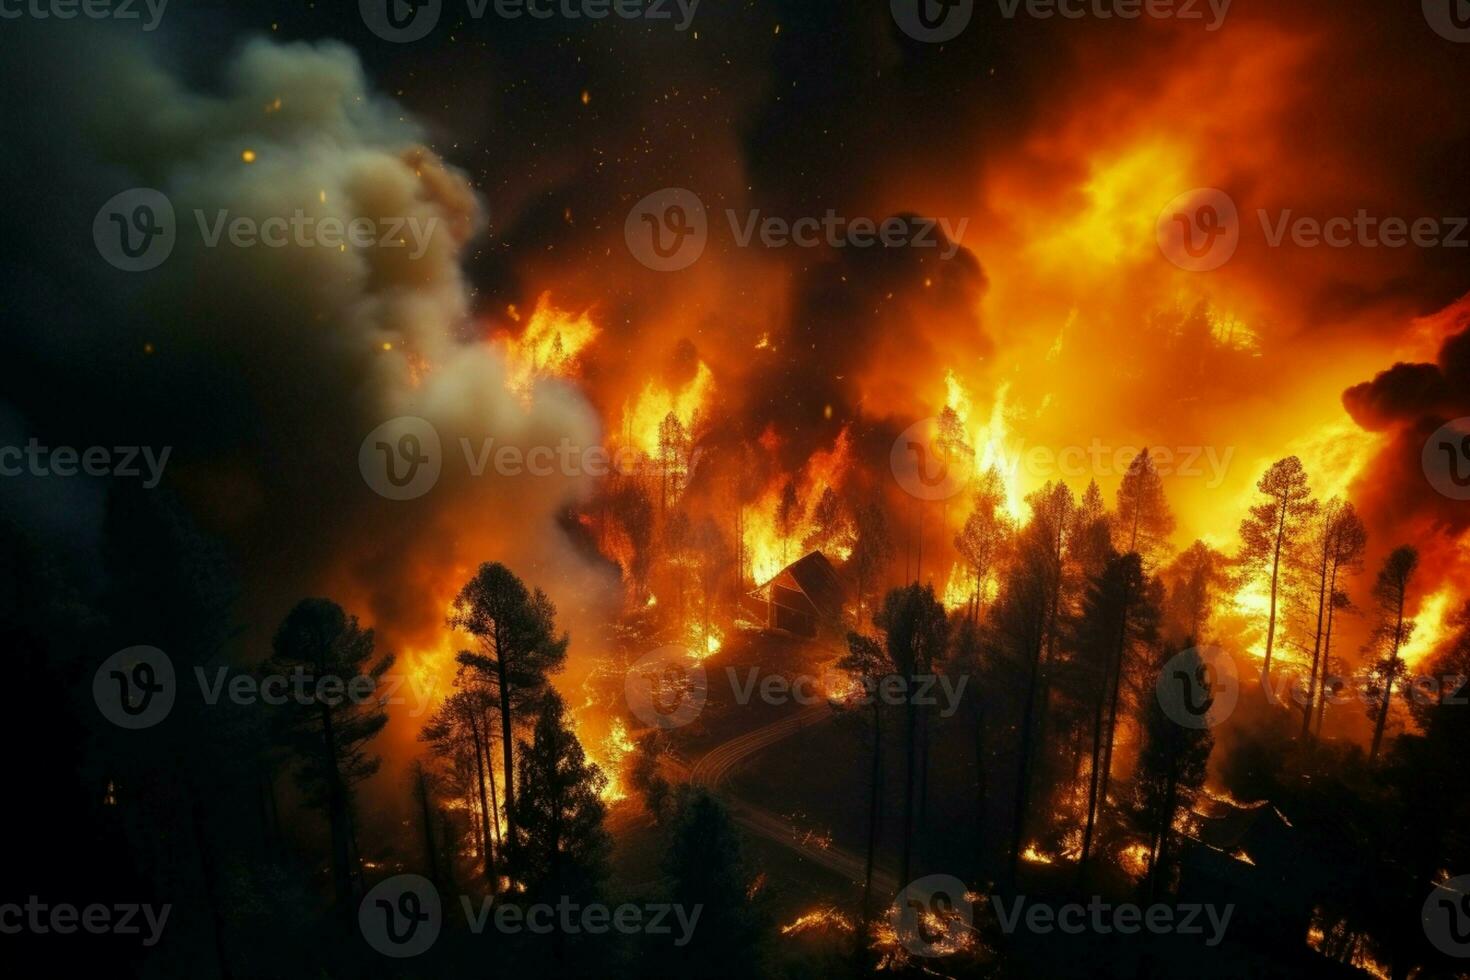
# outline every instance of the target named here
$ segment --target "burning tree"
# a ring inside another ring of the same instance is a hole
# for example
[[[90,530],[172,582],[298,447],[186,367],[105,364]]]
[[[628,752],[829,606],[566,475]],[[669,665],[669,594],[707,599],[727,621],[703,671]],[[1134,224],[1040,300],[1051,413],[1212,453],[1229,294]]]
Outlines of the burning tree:
[[[1010,518],[1004,511],[1004,488],[999,472],[992,468],[986,471],[981,477],[974,495],[974,507],[954,541],[956,549],[968,565],[973,584],[968,612],[971,622],[979,622],[982,601],[990,579],[998,567],[1005,547],[1014,529]]]
[[[1293,456],[1275,462],[1257,483],[1257,489],[1265,499],[1251,508],[1250,515],[1239,525],[1242,545],[1238,560],[1256,577],[1266,576],[1269,568],[1269,615],[1266,634],[1263,678],[1268,684],[1277,625],[1278,603],[1283,574],[1293,569],[1292,559],[1303,534],[1318,507],[1312,498],[1307,475],[1299,459]]]
[[[493,853],[499,846],[499,806],[493,756],[493,720],[499,707],[495,693],[477,672],[461,666],[456,681],[467,686],[442,702],[418,736],[442,763],[447,777],[446,784],[464,801],[471,812],[479,812],[476,827],[483,873],[487,881],[494,882]]]
[[[516,842],[513,731],[516,716],[540,700],[549,689],[549,675],[563,667],[569,636],[555,634],[555,607],[540,588],[531,593],[511,571],[500,563],[484,563],[454,598],[448,625],[471,635],[478,643],[478,651],[463,651],[457,656],[460,664],[478,673],[495,693],[498,703],[503,762],[507,834],[513,847]]]
[[[1174,529],[1175,521],[1164,494],[1162,480],[1146,447],[1130,464],[1117,492],[1115,530],[1118,550],[1125,552],[1138,552],[1148,564],[1155,555],[1166,546],[1168,537]]]
[[[1233,584],[1225,556],[1202,541],[1197,540],[1174,559],[1161,575],[1168,588],[1165,604],[1165,614],[1171,636],[1177,640],[1193,637],[1197,640],[1206,636],[1218,596]]]

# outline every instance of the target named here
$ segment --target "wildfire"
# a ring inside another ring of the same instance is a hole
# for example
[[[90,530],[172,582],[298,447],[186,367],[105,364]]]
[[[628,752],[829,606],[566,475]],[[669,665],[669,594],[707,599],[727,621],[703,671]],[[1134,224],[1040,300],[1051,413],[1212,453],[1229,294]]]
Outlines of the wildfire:
[[[812,929],[828,929],[843,933],[851,933],[856,927],[851,917],[839,911],[834,906],[824,905],[799,916],[791,922],[779,928],[782,935],[797,935]]]
[[[600,795],[604,802],[613,803],[625,799],[627,794],[622,784],[622,770],[624,758],[637,747],[629,736],[625,724],[621,718],[614,717],[610,725],[608,735],[597,744],[600,750],[596,753],[588,752],[607,778],[607,782]]]
[[[631,405],[625,405],[623,431],[632,446],[652,458],[659,458],[661,446],[661,435],[665,421],[672,413],[687,433],[693,430],[698,415],[703,410],[714,387],[713,373],[705,363],[700,361],[693,378],[679,389],[673,390],[654,381],[648,382]]]
[[[1004,507],[1009,516],[1018,522],[1023,522],[1029,509],[1024,501],[1025,491],[1021,481],[1019,448],[1011,445],[1017,440],[1007,420],[1009,383],[1003,383],[997,388],[989,416],[984,422],[974,421],[974,402],[967,388],[951,369],[946,374],[946,406],[954,411],[964,430],[969,446],[974,452],[974,472],[978,474],[993,469],[1000,475],[1005,497]]]
[[[828,491],[839,492],[850,464],[851,444],[849,429],[843,429],[830,450],[813,454],[802,471],[788,479],[778,478],[765,488],[759,499],[745,510],[745,544],[752,581],[763,585],[816,544],[828,558],[844,562],[852,553],[852,528],[842,522],[842,515],[825,515],[819,512],[824,494]]]
[[[549,292],[540,294],[535,308],[519,337],[505,337],[507,367],[506,386],[527,402],[537,380],[546,377],[572,377],[576,375],[579,355],[600,332],[587,310],[579,314],[553,307]],[[521,316],[513,305],[508,311],[509,318],[518,321]]]
[[[687,627],[688,647],[691,655],[695,660],[702,661],[718,653],[723,644],[723,633],[711,624],[707,629],[702,623],[694,622]]]
[[[1123,871],[1136,880],[1140,879],[1147,873],[1152,852],[1148,845],[1141,843],[1136,843],[1129,845],[1121,850],[1118,855],[1120,865]]]
[[[1415,617],[1415,632],[1398,654],[1408,667],[1412,668],[1434,652],[1449,634],[1448,618],[1455,608],[1453,586],[1446,584],[1425,599]]]

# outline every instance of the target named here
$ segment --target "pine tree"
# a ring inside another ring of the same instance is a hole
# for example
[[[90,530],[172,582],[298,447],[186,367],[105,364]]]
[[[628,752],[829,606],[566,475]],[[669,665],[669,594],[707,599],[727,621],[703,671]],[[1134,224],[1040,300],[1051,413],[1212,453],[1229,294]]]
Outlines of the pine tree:
[[[507,832],[511,844],[516,842],[513,743],[514,717],[538,701],[549,689],[549,675],[561,669],[570,638],[555,635],[555,607],[540,588],[532,592],[503,564],[485,562],[455,597],[447,624],[477,640],[478,650],[460,652],[458,663],[477,672],[493,689],[499,702]]]
[[[990,469],[979,478],[979,487],[974,496],[974,509],[955,538],[955,547],[966,563],[975,583],[970,600],[969,617],[972,622],[978,622],[987,582],[999,564],[1008,540],[1013,531],[1013,525],[1008,515],[1001,509],[1004,502],[1003,492],[998,471]]]
[[[858,609],[857,620],[862,624],[866,607],[866,597],[870,587],[879,582],[892,560],[895,551],[886,515],[880,502],[874,500],[859,509],[856,518],[856,531],[853,551],[848,564],[855,572]]]
[[[917,759],[919,708],[913,696],[919,675],[931,673],[946,652],[949,624],[943,607],[935,597],[932,587],[915,584],[890,591],[885,597],[883,608],[875,618],[875,624],[885,632],[885,645],[894,673],[905,679],[908,695],[904,700],[905,716],[904,740],[906,763],[900,868],[901,880],[908,881],[913,840],[915,797],[926,790]]]
[[[1416,625],[1414,621],[1406,618],[1407,592],[1418,565],[1418,551],[1410,546],[1400,546],[1384,560],[1372,592],[1378,607],[1378,621],[1368,648],[1381,656],[1373,667],[1375,686],[1370,696],[1370,709],[1377,711],[1370,753],[1370,763],[1377,760],[1392,698],[1394,682],[1405,672],[1404,664],[1399,658],[1400,651],[1412,636]]]
[[[297,776],[310,805],[323,809],[328,817],[333,878],[338,903],[350,903],[354,875],[353,816],[353,786],[376,772],[381,760],[366,751],[367,744],[379,734],[387,721],[386,709],[377,701],[346,696],[319,683],[324,679],[339,679],[346,686],[359,676],[380,680],[395,660],[390,654],[373,661],[375,640],[372,630],[362,628],[335,603],[325,598],[302,599],[288,614],[274,635],[272,655],[262,669],[290,677],[300,673],[307,678],[305,698],[287,698],[281,708],[282,738],[301,760]]]
[[[1101,575],[1089,587],[1077,625],[1074,643],[1086,667],[1092,717],[1092,760],[1079,873],[1086,876],[1096,829],[1106,804],[1110,779],[1112,747],[1115,737],[1127,667],[1156,636],[1158,615],[1154,600],[1155,592],[1146,581],[1138,553],[1131,552],[1111,558]]]
[[[1067,583],[1066,549],[1075,503],[1070,490],[1062,483],[1052,482],[1027,497],[1033,517],[1015,537],[1015,559],[996,608],[996,620],[1011,657],[1020,669],[1022,711],[1019,734],[1014,817],[1009,852],[1010,879],[1016,879],[1025,835],[1037,742],[1043,730],[1048,696],[1047,672],[1066,603]]]
[[[882,648],[875,639],[850,631],[847,636],[848,652],[836,666],[850,675],[868,692],[872,717],[872,753],[870,758],[869,805],[863,898],[862,902],[860,943],[866,946],[870,936],[873,917],[871,901],[876,845],[881,824],[883,783],[882,774],[883,737],[882,732],[882,701],[873,694],[890,668]]]
[[[1118,551],[1137,552],[1145,559],[1145,565],[1167,545],[1167,541],[1176,524],[1166,501],[1161,478],[1146,447],[1131,463],[1121,482],[1117,495],[1115,530]]]
[[[1227,568],[1225,556],[1202,541],[1198,540],[1174,559],[1161,575],[1167,586],[1166,610],[1170,637],[1178,643],[1189,637],[1200,638],[1206,636],[1217,595],[1233,583]]]
[[[1240,529],[1242,544],[1240,560],[1253,574],[1265,576],[1269,570],[1269,610],[1264,657],[1263,680],[1269,686],[1271,661],[1275,642],[1279,600],[1283,577],[1294,568],[1293,558],[1303,532],[1318,506],[1312,498],[1307,475],[1299,459],[1292,455],[1274,463],[1257,483],[1257,490],[1267,499],[1251,507],[1250,516],[1243,520]]]
[[[1324,642],[1340,575],[1361,570],[1363,553],[1367,543],[1367,530],[1351,504],[1334,497],[1320,512],[1315,523],[1315,532],[1312,544],[1312,572],[1315,576],[1316,621],[1311,668],[1303,711],[1301,734],[1305,737],[1309,734],[1317,693],[1318,683],[1325,657]]]
[[[752,904],[753,876],[744,857],[740,837],[725,807],[701,788],[684,791],[665,864],[672,903],[683,907],[691,917],[697,911],[699,917],[687,944],[677,948],[665,937],[660,937],[657,960],[671,969],[657,971],[671,975],[694,977],[726,976],[744,977],[761,975],[761,944],[764,921]]]
[[[1174,820],[1180,806],[1188,803],[1204,784],[1209,756],[1214,744],[1213,733],[1207,728],[1187,728],[1166,715],[1158,698],[1148,696],[1144,701],[1141,750],[1138,761],[1135,794],[1138,820],[1149,836],[1149,895],[1153,896],[1168,872],[1169,852]],[[1190,637],[1188,645],[1177,667],[1191,676],[1204,677],[1202,660]],[[1207,704],[1211,693],[1207,686],[1202,692]],[[1163,669],[1161,661],[1154,666]]]
[[[517,878],[530,898],[565,895],[581,901],[595,894],[606,873],[611,841],[603,826],[606,809],[600,795],[608,779],[596,765],[588,761],[580,743],[568,726],[564,703],[555,692],[547,690],[540,701],[531,741],[519,742],[518,790],[511,808],[515,838],[512,855]]]

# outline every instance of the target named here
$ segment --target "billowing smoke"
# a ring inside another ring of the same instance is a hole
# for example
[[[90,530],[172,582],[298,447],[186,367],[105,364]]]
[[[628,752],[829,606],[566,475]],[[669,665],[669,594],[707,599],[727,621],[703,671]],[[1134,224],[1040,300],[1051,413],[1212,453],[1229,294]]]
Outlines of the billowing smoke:
[[[584,397],[566,384],[543,379],[526,398],[507,389],[504,352],[470,322],[471,290],[461,269],[466,249],[484,229],[485,211],[465,176],[426,146],[426,133],[370,85],[356,55],[343,45],[251,41],[199,83],[161,64],[162,52],[84,34],[89,75],[70,89],[40,89],[28,73],[59,52],[40,43],[11,70],[19,125],[6,153],[51,180],[41,200],[30,204],[36,235],[6,270],[32,298],[2,341],[20,380],[6,395],[9,436],[53,446],[138,445],[171,449],[163,490],[175,492],[198,522],[228,544],[244,581],[237,616],[249,626],[233,655],[247,664],[261,657],[275,625],[302,596],[327,594],[379,630],[381,644],[410,669],[441,642],[447,600],[481,560],[501,560],[552,594],[574,634],[615,591],[605,570],[579,557],[556,524],[563,507],[588,493],[592,476],[558,464],[513,479],[496,470],[498,450],[597,446],[601,424]],[[92,212],[118,192],[142,187],[162,192],[176,215],[177,239],[166,261],[147,272],[122,272],[106,264],[91,241]],[[85,525],[102,507],[65,481],[8,481],[6,508],[24,523]],[[437,437],[437,481],[413,499],[388,499],[381,466],[407,467]],[[345,227],[362,220],[370,243],[342,243]],[[402,416],[428,423],[393,423],[364,447],[370,432]],[[425,438],[398,449],[407,430]],[[260,228],[259,241],[233,229]]]

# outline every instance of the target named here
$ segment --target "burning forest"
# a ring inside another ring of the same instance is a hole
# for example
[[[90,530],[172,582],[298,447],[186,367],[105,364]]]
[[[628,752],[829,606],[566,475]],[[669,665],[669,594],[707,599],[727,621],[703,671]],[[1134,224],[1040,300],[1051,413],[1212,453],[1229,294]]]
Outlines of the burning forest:
[[[259,977],[649,976],[692,977],[1470,977],[1470,799],[1457,775],[1470,731],[1470,121],[1458,104],[1470,76],[1466,3],[1171,3],[894,0],[892,4],[373,1],[354,5],[63,4],[0,10],[9,228],[0,426],[0,621],[11,657],[12,849],[0,894],[0,951],[19,975]]]

